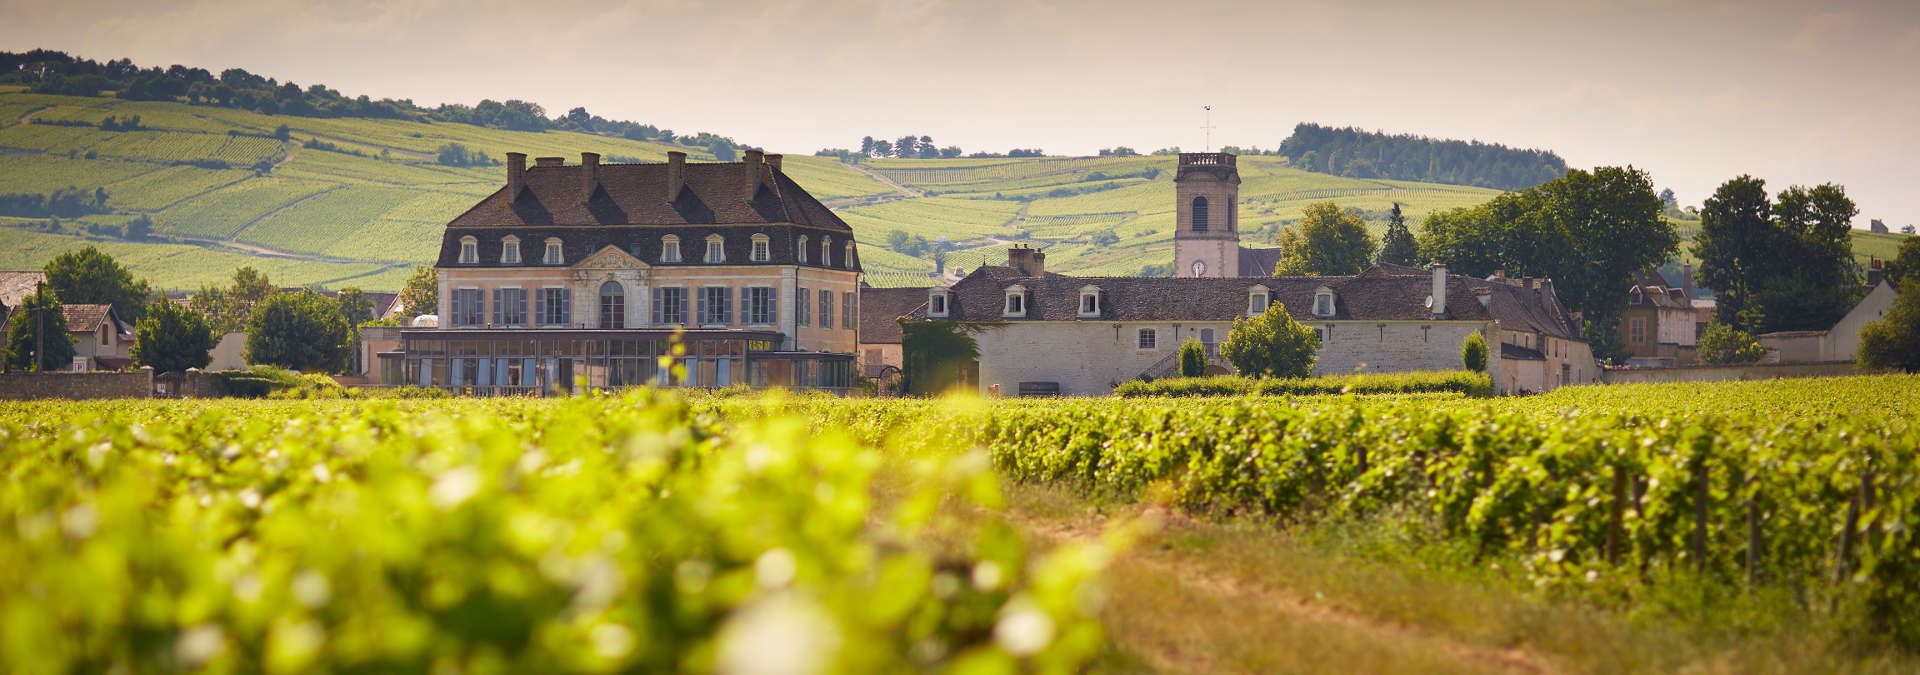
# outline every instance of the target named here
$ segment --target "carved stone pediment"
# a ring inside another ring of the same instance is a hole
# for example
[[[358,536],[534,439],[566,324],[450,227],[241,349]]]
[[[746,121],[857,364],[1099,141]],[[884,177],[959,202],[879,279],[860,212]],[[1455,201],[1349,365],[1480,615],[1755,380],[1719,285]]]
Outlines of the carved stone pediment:
[[[645,270],[651,268],[648,264],[616,246],[608,245],[572,266],[576,270]]]

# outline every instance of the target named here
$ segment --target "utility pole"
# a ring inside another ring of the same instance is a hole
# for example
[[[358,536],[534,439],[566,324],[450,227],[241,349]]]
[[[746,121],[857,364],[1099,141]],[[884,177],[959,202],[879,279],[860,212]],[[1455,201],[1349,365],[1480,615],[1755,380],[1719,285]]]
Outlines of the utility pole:
[[[44,338],[44,315],[46,308],[44,293],[44,281],[37,282],[35,291],[36,303],[33,314],[35,323],[34,348],[30,370],[34,372],[42,371],[45,345]]]

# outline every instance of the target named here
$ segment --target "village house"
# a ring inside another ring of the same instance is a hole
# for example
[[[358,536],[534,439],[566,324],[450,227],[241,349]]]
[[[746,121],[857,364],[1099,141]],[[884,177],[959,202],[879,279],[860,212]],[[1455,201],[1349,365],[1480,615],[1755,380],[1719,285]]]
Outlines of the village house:
[[[75,371],[119,370],[131,367],[133,360],[131,356],[134,326],[120,317],[110,304],[62,304],[61,312],[67,326],[67,338],[74,347],[75,359],[68,368]],[[0,318],[0,335],[5,335],[14,321],[28,319],[18,308],[45,282],[45,273],[38,271],[0,271]]]
[[[597,154],[582,152],[580,164],[567,165],[562,158],[538,158],[531,168],[521,153],[508,153],[505,185],[447,224],[437,265],[440,286],[438,311],[400,332],[400,351],[381,354],[383,380],[430,386],[470,387],[479,392],[538,392],[583,381],[590,386],[778,386],[843,390],[853,384],[860,266],[851,228],[781,171],[781,156],[748,151],[740,163],[688,163],[684,153],[671,152],[665,164],[601,164]]]
[[[1560,306],[1549,280],[1464,277],[1437,265],[1430,270],[1380,264],[1354,276],[1271,277],[1256,272],[1273,268],[1264,251],[1237,246],[1236,190],[1239,180],[1232,155],[1221,153],[1182,153],[1175,189],[1180,210],[1175,238],[1177,278],[1079,277],[1046,272],[1044,251],[1022,246],[1011,248],[1006,266],[981,266],[949,287],[918,289],[926,297],[900,316],[906,321],[957,321],[976,325],[980,356],[970,378],[983,395],[1103,395],[1124,381],[1175,375],[1180,344],[1192,339],[1206,349],[1208,373],[1234,372],[1218,351],[1237,318],[1259,315],[1275,302],[1318,333],[1322,342],[1315,374],[1462,369],[1461,346],[1469,335],[1480,332],[1491,346],[1488,368],[1501,392],[1539,391],[1597,380],[1599,370],[1575,320]]]
[[[927,302],[927,289],[923,287],[877,288],[863,286],[860,290],[859,301],[861,310],[858,343],[861,376],[869,379],[884,380],[897,377],[904,367],[903,334],[898,319]]]
[[[1885,277],[1883,262],[1877,259],[1870,261],[1865,292],[1860,301],[1828,330],[1786,331],[1761,334],[1755,338],[1768,352],[1765,363],[1835,363],[1855,361],[1859,347],[1861,331],[1867,323],[1880,319],[1890,309],[1898,291]]]
[[[1629,353],[1628,365],[1639,367],[1670,367],[1693,364],[1697,355],[1697,314],[1692,296],[1692,265],[1682,265],[1682,283],[1676,286],[1667,281],[1657,270],[1645,270],[1635,275],[1633,284],[1628,291],[1628,302],[1620,321],[1618,332]]]

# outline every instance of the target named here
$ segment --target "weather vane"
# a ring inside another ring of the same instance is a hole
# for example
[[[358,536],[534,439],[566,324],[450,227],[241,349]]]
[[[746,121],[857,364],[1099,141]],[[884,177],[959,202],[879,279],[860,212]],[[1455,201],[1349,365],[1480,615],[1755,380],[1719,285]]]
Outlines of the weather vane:
[[[1205,122],[1202,128],[1205,135],[1205,152],[1212,152],[1211,141],[1211,131],[1215,128],[1211,124],[1210,117],[1211,105],[1203,106],[1205,113]]]

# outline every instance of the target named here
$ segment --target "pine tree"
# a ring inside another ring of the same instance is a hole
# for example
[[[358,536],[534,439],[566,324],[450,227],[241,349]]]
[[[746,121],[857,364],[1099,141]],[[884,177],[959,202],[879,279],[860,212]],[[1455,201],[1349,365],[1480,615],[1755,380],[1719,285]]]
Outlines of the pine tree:
[[[1387,230],[1383,238],[1378,260],[1383,263],[1411,266],[1417,264],[1418,252],[1416,241],[1408,226],[1400,204],[1395,202],[1390,213]]]

